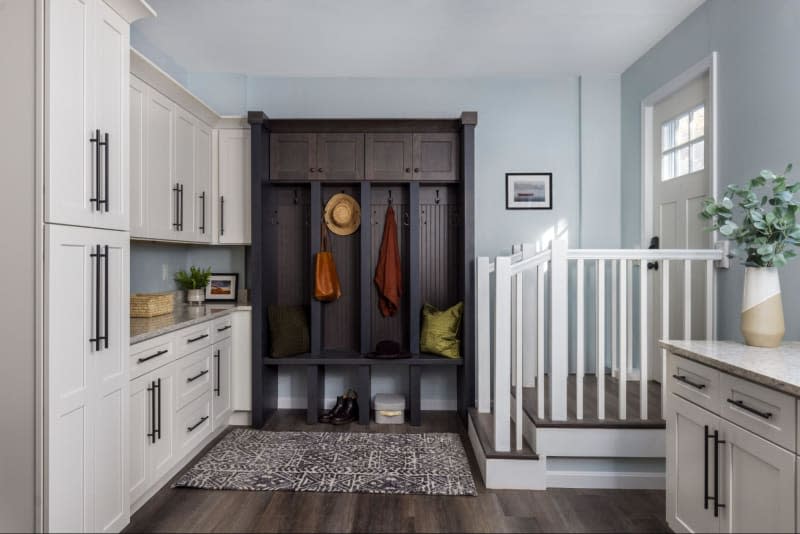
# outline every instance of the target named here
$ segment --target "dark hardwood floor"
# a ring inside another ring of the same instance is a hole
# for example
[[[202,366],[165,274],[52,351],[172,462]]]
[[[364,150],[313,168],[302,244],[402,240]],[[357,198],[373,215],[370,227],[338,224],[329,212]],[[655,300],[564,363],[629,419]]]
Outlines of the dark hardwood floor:
[[[546,532],[562,531],[623,532],[668,531],[665,522],[665,497],[663,491],[553,489],[544,491],[488,490],[484,486],[461,422],[454,413],[423,412],[422,426],[384,425],[307,426],[301,413],[280,412],[267,423],[265,430],[408,432],[457,432],[461,435],[471,463],[473,474],[479,493],[477,497],[327,493],[217,491],[164,487],[134,515],[126,532]]]

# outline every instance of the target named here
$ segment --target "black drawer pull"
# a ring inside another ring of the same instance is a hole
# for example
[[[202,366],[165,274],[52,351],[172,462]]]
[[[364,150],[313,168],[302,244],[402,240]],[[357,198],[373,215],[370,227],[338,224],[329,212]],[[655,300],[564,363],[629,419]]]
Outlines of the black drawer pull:
[[[225,326],[217,329],[217,332],[222,332],[228,330],[233,327],[231,325],[227,325]]]
[[[197,337],[188,339],[187,341],[188,343],[192,343],[203,339],[209,337],[209,334],[204,334]]]
[[[197,423],[191,426],[187,427],[187,431],[191,432],[192,431],[204,423],[208,418],[208,416],[203,416]]]
[[[167,349],[163,349],[152,355],[142,358],[138,358],[136,362],[140,364],[145,362],[162,355],[167,353],[170,351]]]
[[[198,379],[205,375],[209,372],[208,370],[204,370],[192,377],[187,377],[187,382],[193,382],[193,381]]]
[[[691,381],[684,375],[672,375],[673,378],[681,382],[700,390],[705,389],[706,385],[697,383]]]
[[[735,400],[728,398],[727,402],[736,406],[744,410],[760,417],[764,419],[770,419],[774,415],[770,412],[763,412],[761,411],[746,405],[743,401],[739,400]]]

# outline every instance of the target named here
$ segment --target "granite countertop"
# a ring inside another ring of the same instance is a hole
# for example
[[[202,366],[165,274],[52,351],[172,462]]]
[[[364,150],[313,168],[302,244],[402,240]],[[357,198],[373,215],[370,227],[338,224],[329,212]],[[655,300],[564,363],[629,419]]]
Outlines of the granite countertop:
[[[795,396],[800,398],[800,342],[786,342],[773,349],[753,347],[730,341],[712,341],[694,340],[688,341],[664,340],[659,342],[660,346],[675,354],[731,374]]]
[[[252,309],[250,305],[230,303],[209,303],[201,305],[176,304],[172,313],[150,318],[130,318],[130,341],[131,345],[163,335],[192,325],[201,323],[230,313],[236,310],[247,310]]]

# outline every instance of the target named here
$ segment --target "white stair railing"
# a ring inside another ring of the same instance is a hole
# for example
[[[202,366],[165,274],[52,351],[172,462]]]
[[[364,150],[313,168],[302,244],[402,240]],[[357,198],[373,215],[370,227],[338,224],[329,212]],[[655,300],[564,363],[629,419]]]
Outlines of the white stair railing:
[[[628,379],[639,379],[639,418],[648,419],[648,389],[650,346],[648,302],[651,288],[661,294],[661,322],[655,327],[657,338],[670,338],[670,266],[683,262],[683,289],[682,294],[683,338],[691,339],[693,310],[692,301],[692,264],[703,263],[705,290],[703,316],[704,337],[714,338],[714,311],[715,262],[724,261],[725,252],[718,249],[685,250],[615,249],[609,250],[567,249],[566,240],[556,239],[547,250],[533,252],[533,245],[514,246],[514,254],[495,258],[481,257],[476,260],[477,348],[477,406],[480,413],[494,412],[494,448],[499,451],[511,450],[511,422],[515,421],[515,449],[522,449],[523,388],[535,387],[538,419],[567,420],[569,364],[569,326],[573,320],[576,330],[574,366],[576,417],[583,420],[585,402],[596,402],[596,419],[605,419],[607,367],[618,380],[618,414],[609,414],[623,420],[627,418]],[[584,382],[587,358],[592,356],[585,338],[593,328],[597,399],[585,399]],[[586,271],[594,265],[594,304],[595,324],[587,325]],[[571,262],[575,267],[575,311],[569,309],[569,272]],[[658,262],[660,269],[660,285],[648,273],[649,262]],[[550,386],[550,414],[545,414],[545,374]],[[665,384],[666,354],[662,349],[661,383]],[[633,302],[639,302],[639,317],[632,317]],[[633,288],[635,265],[639,270],[638,287]],[[631,345],[635,328],[638,334],[638,348]],[[632,366],[635,353],[639,355],[637,369]],[[606,298],[610,298],[610,314],[607,314]],[[610,346],[610,359],[606,349],[608,339]],[[544,292],[549,285],[549,300]],[[605,294],[610,281],[610,295]],[[545,331],[545,318],[550,328]],[[549,341],[549,353],[544,353]]]

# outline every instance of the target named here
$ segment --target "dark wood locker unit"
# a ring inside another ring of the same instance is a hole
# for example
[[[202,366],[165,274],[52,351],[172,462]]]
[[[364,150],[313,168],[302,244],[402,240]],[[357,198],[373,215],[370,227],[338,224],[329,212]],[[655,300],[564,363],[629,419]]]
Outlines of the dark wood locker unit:
[[[466,112],[458,119],[306,120],[270,120],[261,112],[251,112],[253,242],[247,256],[253,308],[253,426],[260,427],[277,406],[277,376],[279,367],[300,366],[306,369],[308,423],[315,423],[325,398],[324,381],[327,366],[348,366],[362,401],[361,424],[370,422],[371,370],[375,365],[408,372],[409,420],[413,425],[421,422],[421,381],[428,366],[452,367],[456,375],[459,413],[463,416],[474,401],[474,278],[474,131],[477,121],[476,113]],[[349,236],[329,235],[343,292],[341,299],[328,304],[313,300],[314,256],[320,247],[320,227],[324,206],[332,195],[343,192],[357,199],[361,208],[361,227]],[[452,359],[419,353],[421,307],[425,301],[443,309],[464,300],[465,314],[462,324],[462,358]],[[403,293],[399,311],[392,317],[382,317],[378,307],[378,293],[373,281],[388,205],[394,208],[403,280]],[[271,304],[304,305],[308,311],[310,350],[307,354],[284,358],[269,358],[270,344],[266,310]],[[397,360],[381,360],[365,358],[383,338],[398,341],[409,357]]]
[[[368,133],[365,137],[365,154],[366,180],[379,181],[401,182],[410,180],[412,176],[413,162],[412,149],[413,145],[412,134],[404,133]]]
[[[316,177],[317,173],[317,158],[316,135],[305,133],[279,133],[270,135],[270,165],[269,179],[275,181],[307,181]]]
[[[359,181],[364,179],[364,134],[342,133],[324,133],[317,135],[316,143],[317,155],[316,153],[317,174],[316,179],[330,181]]]
[[[413,180],[425,181],[446,182],[458,180],[458,168],[459,148],[458,135],[454,133],[414,133],[413,138]]]

